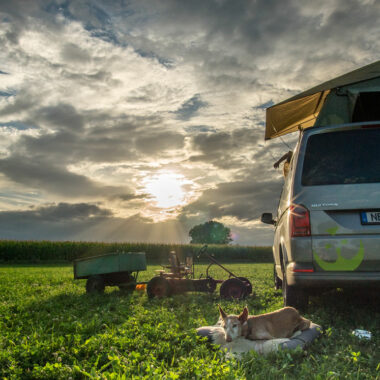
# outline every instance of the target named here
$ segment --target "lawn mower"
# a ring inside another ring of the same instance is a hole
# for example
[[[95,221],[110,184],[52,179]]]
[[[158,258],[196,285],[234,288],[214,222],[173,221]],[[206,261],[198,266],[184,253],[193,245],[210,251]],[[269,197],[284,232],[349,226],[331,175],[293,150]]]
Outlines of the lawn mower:
[[[191,291],[213,293],[216,289],[217,284],[221,284],[220,289],[220,297],[227,298],[241,299],[246,297],[252,293],[252,285],[247,278],[237,276],[226,268],[212,256],[206,252],[208,246],[204,244],[197,255],[198,260],[201,256],[205,256],[210,262],[206,270],[205,278],[201,275],[199,279],[195,279],[194,268],[194,261],[192,256],[186,257],[185,263],[180,263],[178,257],[173,250],[170,254],[169,261],[170,265],[163,266],[164,270],[160,270],[158,275],[150,280],[147,285],[147,293],[149,298],[159,297],[159,298]],[[209,270],[213,265],[217,265],[222,269],[229,274],[229,278],[226,280],[215,279],[209,275]]]

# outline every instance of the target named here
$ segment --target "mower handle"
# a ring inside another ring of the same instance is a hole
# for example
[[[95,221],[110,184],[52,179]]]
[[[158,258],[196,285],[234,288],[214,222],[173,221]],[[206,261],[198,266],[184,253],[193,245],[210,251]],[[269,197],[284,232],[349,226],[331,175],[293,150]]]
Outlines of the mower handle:
[[[203,253],[207,250],[208,246],[207,244],[206,244],[202,246],[199,251],[197,255],[197,257],[198,259],[201,255]]]

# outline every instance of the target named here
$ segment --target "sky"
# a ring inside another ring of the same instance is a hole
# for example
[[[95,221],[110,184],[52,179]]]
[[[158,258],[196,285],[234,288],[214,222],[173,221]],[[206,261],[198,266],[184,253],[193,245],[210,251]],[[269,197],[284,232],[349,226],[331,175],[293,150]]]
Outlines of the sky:
[[[188,231],[195,225],[211,220],[219,221],[230,228],[235,245],[272,245],[273,227],[260,223],[262,212],[275,212],[283,182],[281,169],[273,169],[273,163],[296,144],[297,133],[264,142],[265,111],[267,107],[327,80],[378,60],[380,49],[380,2],[375,0],[320,0],[311,2],[280,0],[137,0],[13,1],[0,0],[0,239],[162,242],[169,243],[188,243]]]

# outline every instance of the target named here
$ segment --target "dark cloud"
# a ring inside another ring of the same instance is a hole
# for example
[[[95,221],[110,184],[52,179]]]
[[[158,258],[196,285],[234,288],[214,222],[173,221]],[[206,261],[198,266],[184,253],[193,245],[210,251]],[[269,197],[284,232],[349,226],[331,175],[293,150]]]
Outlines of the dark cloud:
[[[178,242],[187,243],[189,239],[188,232],[194,225],[198,224],[198,220],[189,218],[181,220],[176,219],[155,223],[150,219],[137,214],[127,218],[114,217],[111,211],[93,204],[80,203],[76,204],[61,203],[59,204],[52,204],[21,211],[0,211],[0,239],[33,240],[55,240],[84,241],[123,242],[127,241],[159,243]],[[242,244],[251,244],[258,241],[262,244],[270,244],[273,237],[272,229],[265,226],[260,226],[255,230],[242,226],[231,226],[236,241]],[[205,219],[199,219],[199,223],[203,223]]]
[[[270,100],[266,102],[255,107],[255,108],[265,110],[270,107],[274,105],[275,103],[274,104],[273,100]]]
[[[166,127],[156,128],[161,122],[160,118],[147,116],[146,118],[129,116],[113,119],[96,112],[92,113],[87,112],[84,116],[77,113],[74,107],[63,105],[39,109],[35,112],[36,116],[33,120],[38,120],[41,126],[56,128],[56,132],[50,132],[36,136],[22,136],[10,149],[17,155],[24,154],[27,159],[32,160],[36,158],[46,161],[53,165],[72,164],[85,160],[92,162],[112,162],[135,161],[141,158],[164,155],[169,151],[184,148],[184,138],[183,134],[164,129]],[[95,126],[102,123],[108,126]],[[83,128],[95,124],[90,128]]]
[[[182,213],[182,217],[189,215],[199,214],[207,220],[229,216],[234,217],[241,221],[250,221],[257,220],[263,212],[273,212],[277,205],[281,190],[282,183],[278,180],[260,182],[257,179],[253,178],[249,180],[226,183],[220,183],[216,188],[207,190],[194,202],[184,207]]]
[[[184,144],[184,136],[178,133],[169,131],[166,132],[162,131],[152,131],[144,136],[140,136],[136,138],[136,148],[144,154],[154,156],[161,152],[179,149],[183,148]]]
[[[91,58],[89,54],[84,50],[77,45],[72,43],[68,43],[63,46],[61,51],[61,55],[64,60],[73,61],[75,61],[81,63],[87,63]]]
[[[188,126],[184,128],[186,132],[190,134],[199,133],[216,133],[217,131],[218,130],[214,127],[206,125],[191,125],[193,126]]]
[[[161,57],[152,52],[144,51],[140,49],[136,49],[135,52],[144,58],[149,58],[153,60],[158,62],[166,68],[171,69],[169,68],[173,68],[174,64],[174,61],[170,59],[167,59],[163,57]]]
[[[120,218],[112,216],[112,212],[93,204],[70,204],[62,203],[57,205],[49,205],[24,211],[0,211],[0,239],[35,240],[61,240],[118,242],[133,241],[140,241],[160,243],[170,242],[188,242],[187,232],[178,221],[174,220],[159,223],[155,223],[150,219],[137,214],[128,218]]]
[[[0,116],[6,116],[13,115],[18,116],[22,113],[29,110],[36,105],[37,101],[32,94],[27,91],[15,94],[15,96],[9,97],[8,96],[7,101],[4,106],[0,108]]]
[[[230,132],[220,131],[213,133],[200,133],[192,137],[192,143],[194,151],[199,151],[203,154],[193,155],[190,157],[190,161],[195,162],[203,161],[204,162],[211,163],[215,166],[220,168],[229,169],[235,168],[240,165],[240,168],[247,161],[246,157],[242,156],[242,153],[249,153],[250,149],[255,150],[257,149],[257,144],[261,137],[262,131],[254,128],[239,128]]]
[[[200,79],[205,83],[229,90],[249,90],[254,91],[266,89],[270,80],[277,89],[288,85],[297,90],[317,83],[321,74],[333,71],[332,76],[336,73],[336,69],[345,65],[347,70],[372,61],[374,49],[379,47],[378,37],[380,32],[377,20],[380,14],[380,5],[375,1],[338,0],[333,3],[327,0],[314,3],[300,3],[294,0],[277,1],[273,0],[246,1],[242,0],[208,1],[199,0],[188,2],[180,2],[173,0],[156,2],[154,7],[147,11],[148,0],[140,2],[142,8],[152,16],[150,22],[141,26],[145,31],[145,35],[160,36],[165,43],[159,44],[146,38],[132,39],[133,43],[148,46],[158,54],[169,56],[179,61],[184,59],[188,63],[192,62]],[[375,38],[365,33],[371,30]],[[179,43],[186,40],[187,44]]]
[[[105,196],[119,193],[122,189],[97,183],[84,176],[70,172],[64,168],[45,161],[39,161],[38,159],[28,160],[24,157],[15,155],[10,157],[0,160],[0,172],[13,181],[27,186],[36,189],[69,198],[76,197],[85,197]]]
[[[105,222],[111,219],[112,213],[108,210],[102,209],[95,205],[82,203],[80,204],[73,204],[61,203],[57,205],[48,205],[28,210],[17,211],[6,211],[0,212],[0,234],[1,238],[15,239],[48,240],[53,240],[57,239],[64,240],[70,240],[78,234],[79,235],[94,225]]]
[[[36,129],[38,128],[34,125],[33,125],[18,121],[12,121],[10,122],[0,123],[0,128],[3,127],[13,128],[17,130],[22,131],[30,129]]]
[[[97,205],[84,203],[74,204],[60,203],[56,205],[50,205],[44,206],[34,209],[21,212],[25,218],[37,219],[49,221],[63,221],[67,220],[70,221],[90,218],[97,217],[108,217],[112,216],[112,212],[106,209],[100,209]]]
[[[197,115],[198,111],[202,108],[208,107],[208,103],[201,100],[201,98],[200,94],[197,94],[182,104],[181,107],[174,113],[176,114],[178,119],[183,120],[188,120]]]
[[[78,113],[76,109],[72,105],[66,104],[59,104],[59,105],[41,108],[36,111],[34,118],[40,121],[50,127],[54,129],[57,127],[72,131],[79,131],[83,129],[85,120],[82,115]]]
[[[124,194],[118,194],[113,197],[113,199],[118,199],[124,202],[128,202],[141,199],[147,199],[151,197],[151,195],[146,193],[140,194],[135,194],[129,193],[131,194],[126,193]]]

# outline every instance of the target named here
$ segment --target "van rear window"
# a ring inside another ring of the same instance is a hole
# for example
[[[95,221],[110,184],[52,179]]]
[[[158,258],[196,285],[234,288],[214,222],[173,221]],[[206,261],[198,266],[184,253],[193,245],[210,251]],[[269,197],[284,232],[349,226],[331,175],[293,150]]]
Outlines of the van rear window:
[[[363,128],[361,129],[318,134],[310,136],[307,142],[301,181],[303,186],[309,186],[343,184],[373,183],[380,182],[380,128]]]

